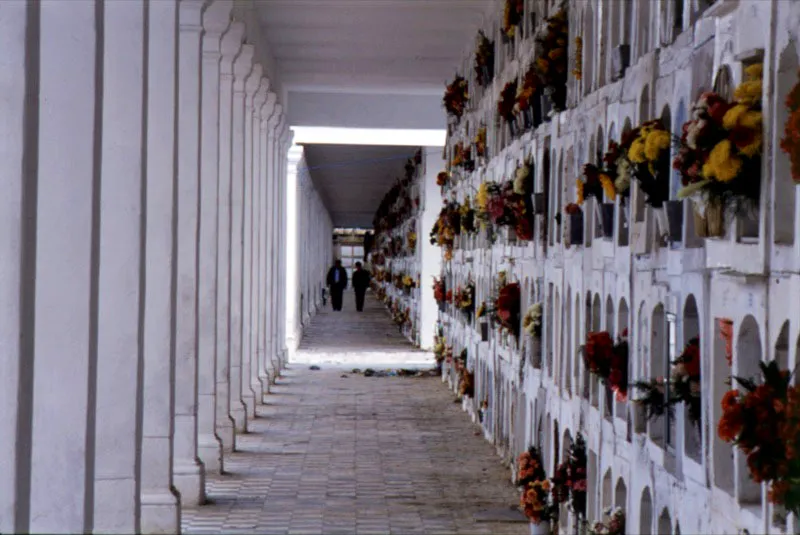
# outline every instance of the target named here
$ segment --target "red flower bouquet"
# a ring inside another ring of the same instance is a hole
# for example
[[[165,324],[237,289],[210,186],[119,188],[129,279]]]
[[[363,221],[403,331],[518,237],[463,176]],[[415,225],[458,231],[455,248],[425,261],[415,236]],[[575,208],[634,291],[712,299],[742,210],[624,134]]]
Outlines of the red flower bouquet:
[[[623,400],[627,399],[628,377],[628,351],[627,332],[623,333],[616,345],[607,331],[588,333],[586,343],[583,349],[584,361],[589,372],[594,374],[609,385],[616,394],[618,399]]]

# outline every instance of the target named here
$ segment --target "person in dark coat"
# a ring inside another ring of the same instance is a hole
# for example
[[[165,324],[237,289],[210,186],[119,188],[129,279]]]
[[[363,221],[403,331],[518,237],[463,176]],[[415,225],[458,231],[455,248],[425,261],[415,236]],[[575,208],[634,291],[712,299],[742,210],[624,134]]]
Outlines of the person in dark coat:
[[[341,260],[336,260],[335,264],[329,271],[327,275],[327,284],[330,289],[332,307],[334,311],[342,311],[342,303],[343,291],[347,288],[348,278],[347,272],[342,266]]]
[[[366,290],[369,287],[370,277],[369,273],[365,270],[363,270],[361,262],[356,262],[355,266],[356,268],[353,274],[352,283],[355,292],[356,304],[356,308],[359,312],[363,311],[364,302]]]

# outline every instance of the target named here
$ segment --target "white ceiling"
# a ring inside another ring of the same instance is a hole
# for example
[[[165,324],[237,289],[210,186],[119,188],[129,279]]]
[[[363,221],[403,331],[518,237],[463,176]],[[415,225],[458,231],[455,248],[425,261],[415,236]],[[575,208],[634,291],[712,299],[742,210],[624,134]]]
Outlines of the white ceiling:
[[[373,217],[381,200],[397,179],[403,177],[405,161],[414,155],[416,148],[407,146],[336,145],[320,144],[304,145],[305,161],[312,180],[328,209],[335,227],[354,228],[371,228]]]
[[[290,126],[395,129],[445,129],[446,118],[441,101],[445,83],[453,77],[465,51],[472,47],[477,32],[486,16],[499,5],[497,0],[255,0],[255,8],[264,38],[278,70]],[[369,226],[378,203],[396,176],[402,175],[403,159],[397,160],[395,170],[389,162],[380,165],[336,166],[337,162],[380,159],[389,155],[414,153],[410,147],[358,147],[342,145],[306,146],[306,156],[314,183],[320,191],[337,226]]]

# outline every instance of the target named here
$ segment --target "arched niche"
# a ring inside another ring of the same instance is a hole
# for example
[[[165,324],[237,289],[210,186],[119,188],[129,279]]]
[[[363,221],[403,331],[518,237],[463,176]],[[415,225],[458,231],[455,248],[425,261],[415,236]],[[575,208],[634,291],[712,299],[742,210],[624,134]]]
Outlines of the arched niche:
[[[606,320],[606,329],[613,338],[616,331],[615,326],[614,303],[611,295],[609,294],[606,299],[606,308],[605,312]]]
[[[573,370],[576,389],[580,390],[582,385],[581,380],[581,373],[586,373],[581,371],[582,367],[581,366],[580,354],[578,350],[583,343],[584,335],[581,329],[580,316],[581,305],[580,294],[576,292],[574,301],[575,305],[574,314],[574,341],[573,350],[571,356],[573,360]],[[581,390],[581,394],[586,398],[586,393]]]
[[[697,422],[693,422],[690,417],[688,407],[684,407],[684,446],[686,455],[700,464],[702,456],[702,428]],[[700,322],[697,304],[693,294],[689,294],[686,299],[684,305],[682,322],[684,347],[693,337],[699,337],[700,333]],[[700,384],[703,384],[702,377],[702,353],[701,355],[701,379]],[[704,399],[701,395],[701,407]],[[701,342],[701,352],[703,346]]]
[[[586,512],[588,521],[593,521],[596,517],[596,509],[599,497],[598,480],[599,480],[597,454],[590,448],[588,448],[587,469],[587,508]]]
[[[650,342],[650,356],[648,376],[655,377],[668,377],[669,372],[668,368],[669,364],[666,349],[667,333],[666,318],[663,304],[659,303],[654,308],[651,321]],[[665,415],[649,419],[648,424],[648,435],[653,442],[663,447],[665,444]]]
[[[630,362],[638,362],[638,367],[632,370],[628,370],[633,372],[635,377],[646,377],[649,372],[645,366],[649,355],[648,346],[642,343],[649,331],[650,320],[645,308],[645,302],[641,301],[640,305],[637,312],[637,332],[641,334],[637,338],[637,342],[634,355],[636,355],[635,359],[630,359]],[[636,433],[644,433],[647,429],[647,422],[645,416],[645,410],[641,404],[633,404],[633,408],[635,412],[634,425],[634,429]]]
[[[776,148],[774,152],[775,156],[774,201],[773,223],[775,244],[792,245],[795,239],[795,231],[798,219],[795,213],[795,199],[797,187],[794,182],[791,175],[791,165],[788,155],[782,150]],[[798,57],[795,43],[790,41],[780,55],[776,84],[778,93],[777,101],[782,105],[775,105],[775,113],[774,146],[779,147],[779,141],[783,135],[783,126],[789,117],[790,111],[788,107],[783,105],[789,93],[798,81]]]
[[[596,152],[593,156],[595,162],[598,166],[602,165],[602,158],[606,148],[602,125],[598,125],[598,128],[596,133],[595,142]]]
[[[651,493],[649,488],[646,486],[642,493],[640,507],[640,524],[638,533],[641,535],[648,535],[652,534],[653,514],[653,505]]]
[[[729,101],[733,99],[733,79],[729,65],[723,65],[718,69],[714,79],[713,90],[723,98]]]
[[[644,193],[640,189],[636,180],[631,180],[632,193],[631,198],[634,203],[634,221],[642,223],[645,219],[645,211]],[[649,85],[645,85],[640,94],[638,114],[638,123],[641,125],[650,118],[650,102]]]
[[[676,521],[675,527],[674,530],[674,535],[681,535],[681,530],[679,521]]]
[[[614,497],[612,491],[612,475],[611,470],[612,469],[608,468],[605,473],[603,477],[602,484],[602,510],[605,511],[613,506],[613,499]]]
[[[636,26],[638,34],[637,36],[638,52],[636,59],[647,54],[650,49],[650,43],[651,37],[649,32],[652,25],[650,11],[652,0],[638,0],[639,12],[638,22]],[[631,65],[635,62],[633,57],[631,59]]]
[[[545,337],[544,349],[546,360],[547,373],[552,376],[552,355],[554,343],[555,327],[554,292],[554,287],[553,283],[548,283],[547,299],[546,304],[544,322],[546,339]]]
[[[555,333],[555,337],[552,341],[552,350],[548,352],[550,359],[547,366],[552,369],[555,384],[560,385],[560,380],[562,357],[562,345],[563,341],[561,323],[561,298],[559,289],[556,286],[555,295],[555,315],[553,319]]]
[[[789,369],[789,338],[790,324],[788,319],[782,325],[781,329],[775,343],[774,352],[774,359],[782,369]]]
[[[674,125],[672,129],[672,135],[677,137],[681,136],[683,126],[687,121],[687,109],[685,101],[681,98],[676,109]],[[681,182],[682,178],[680,173],[677,170],[673,169],[671,174],[670,187],[670,199],[677,199],[678,192],[682,186]],[[676,147],[673,145],[670,161],[674,158]]]
[[[554,420],[553,435],[553,447],[550,458],[551,460],[552,473],[554,473],[559,463],[560,441],[559,423],[557,419]]]
[[[615,488],[614,499],[614,506],[622,509],[626,512],[628,510],[627,505],[627,487],[625,482],[621,476],[617,481]]]
[[[668,509],[665,507],[659,516],[657,528],[657,535],[672,535],[672,529],[671,518]]]
[[[624,247],[629,245],[630,215],[630,206],[631,204],[630,197],[626,198],[620,196],[620,214],[616,223],[618,227],[617,232],[618,246]],[[620,137],[620,142],[632,129],[630,117],[626,117],[623,123],[623,126]]]
[[[573,344],[573,337],[570,331],[573,327],[572,318],[572,296],[571,287],[568,285],[566,297],[564,302],[565,306],[565,325],[563,338],[565,345],[563,353],[564,371],[563,370],[564,386],[568,393],[572,394],[572,355],[574,351]]]
[[[564,180],[564,160],[563,151],[559,153],[558,168],[557,186],[555,190],[555,209],[554,213],[561,213],[563,209],[563,201],[562,196]],[[557,243],[561,243],[563,233],[557,226],[553,226],[555,236],[553,237]]]
[[[628,336],[629,322],[629,311],[627,303],[624,297],[620,299],[617,314],[617,331],[620,336]],[[615,402],[614,415],[619,418],[626,418],[626,402],[618,400]],[[632,375],[629,363],[629,368],[628,373],[630,378]]]
[[[592,303],[592,331],[597,332],[602,329],[601,320],[601,316],[602,312],[601,307],[601,299],[599,294],[595,293]]]
[[[584,313],[584,331],[582,340],[584,343],[589,334],[587,333],[593,332],[592,319],[592,296],[590,291],[587,291],[586,295]],[[591,400],[591,385],[593,381],[593,377],[584,366],[583,379],[583,387],[584,397]]]
[[[760,378],[760,370],[759,365],[763,357],[762,345],[759,326],[753,315],[747,315],[739,328],[734,356],[734,366],[735,376]],[[740,504],[761,504],[761,486],[750,479],[745,455],[737,449],[735,456],[737,466],[736,493],[736,497]]]

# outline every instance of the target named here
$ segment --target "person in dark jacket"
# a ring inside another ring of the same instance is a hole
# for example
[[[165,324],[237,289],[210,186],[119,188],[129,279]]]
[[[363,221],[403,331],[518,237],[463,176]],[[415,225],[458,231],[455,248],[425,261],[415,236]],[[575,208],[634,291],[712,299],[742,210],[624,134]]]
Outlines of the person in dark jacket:
[[[347,272],[342,266],[341,260],[336,260],[335,264],[329,271],[327,275],[327,284],[330,289],[332,307],[334,311],[342,311],[342,303],[343,291],[347,288],[348,278]]]
[[[356,262],[355,266],[356,268],[353,274],[352,283],[355,292],[356,304],[356,308],[359,312],[363,311],[364,302],[366,290],[369,287],[370,277],[369,273],[365,270],[363,270],[361,262]]]

